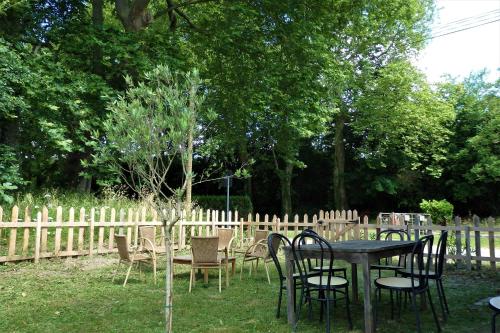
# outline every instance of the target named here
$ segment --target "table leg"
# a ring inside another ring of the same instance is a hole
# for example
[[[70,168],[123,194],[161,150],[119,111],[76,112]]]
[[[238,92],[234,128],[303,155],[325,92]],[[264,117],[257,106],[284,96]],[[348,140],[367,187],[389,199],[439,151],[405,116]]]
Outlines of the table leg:
[[[286,279],[287,301],[287,316],[289,324],[294,325],[296,320],[295,314],[294,303],[294,297],[295,291],[293,283],[293,256],[291,250],[285,251],[286,275]]]
[[[370,264],[368,256],[366,253],[363,257],[363,266],[364,300],[364,315],[365,329],[365,333],[374,333],[374,326],[372,306],[371,299],[371,285],[370,268]]]
[[[208,269],[204,269],[204,282],[205,284],[208,283]]]
[[[353,297],[352,295],[353,303],[358,303],[359,301],[358,288],[357,269],[357,264],[353,263],[351,265],[351,272],[352,278],[351,276],[352,286],[352,291]]]

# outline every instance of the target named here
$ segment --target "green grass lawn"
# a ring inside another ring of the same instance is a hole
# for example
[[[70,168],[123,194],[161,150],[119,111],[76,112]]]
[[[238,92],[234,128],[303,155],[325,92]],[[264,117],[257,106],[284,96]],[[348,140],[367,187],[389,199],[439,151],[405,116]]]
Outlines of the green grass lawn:
[[[160,270],[161,282],[156,286],[152,284],[152,272],[146,272],[147,281],[140,280],[135,272],[125,288],[121,286],[125,273],[121,271],[115,283],[111,282],[112,273],[117,260],[114,256],[97,256],[93,258],[43,261],[38,265],[30,263],[12,264],[0,266],[0,332],[163,332],[164,271]],[[259,267],[258,273],[249,278],[247,271],[240,282],[239,274],[231,278],[229,288],[223,288],[222,293],[218,292],[217,270],[211,271],[208,285],[199,279],[191,294],[188,293],[188,266],[177,266],[174,281],[174,332],[189,332],[291,332],[286,320],[286,305],[283,301],[282,318],[276,319],[275,314],[278,291],[277,275],[272,267],[272,285],[267,284],[263,267]],[[486,304],[475,305],[478,301],[487,297],[500,294],[500,276],[486,270],[480,273],[459,271],[448,272],[444,283],[449,301],[452,315],[444,325],[444,332],[489,332],[491,313]],[[410,308],[403,309],[400,320],[390,321],[388,298],[384,296],[378,332],[415,332],[414,317]],[[335,309],[332,319],[332,332],[348,332],[343,303]],[[303,316],[297,332],[324,332],[324,323],[318,323],[319,316],[315,315],[312,322]],[[353,304],[352,311],[355,332],[363,332],[363,304]],[[436,331],[430,310],[425,310],[423,333]]]

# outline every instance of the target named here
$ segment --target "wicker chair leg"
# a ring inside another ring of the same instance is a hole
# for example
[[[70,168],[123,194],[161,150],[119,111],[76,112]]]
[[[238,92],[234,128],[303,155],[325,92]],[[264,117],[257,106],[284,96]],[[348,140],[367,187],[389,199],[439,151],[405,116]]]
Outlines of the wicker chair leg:
[[[229,286],[229,263],[230,262],[226,261],[225,267],[226,287],[227,289]]]
[[[194,273],[193,275],[194,270],[195,269],[191,268],[190,273],[189,291],[189,293],[191,293],[193,280],[194,280]]]
[[[271,284],[269,273],[268,266],[267,268],[267,263],[264,259],[264,265],[267,277],[268,283]]]
[[[242,280],[242,276],[245,262],[245,258],[243,258],[243,259],[240,271],[240,280]]]
[[[123,286],[124,288],[126,284],[130,274],[132,267],[134,263],[132,260],[131,262],[127,272],[126,276]]]
[[[156,262],[154,259],[153,264],[153,271],[154,283],[156,286],[157,282],[156,266]]]
[[[222,268],[223,267],[219,266],[219,292],[221,293],[222,277]]]

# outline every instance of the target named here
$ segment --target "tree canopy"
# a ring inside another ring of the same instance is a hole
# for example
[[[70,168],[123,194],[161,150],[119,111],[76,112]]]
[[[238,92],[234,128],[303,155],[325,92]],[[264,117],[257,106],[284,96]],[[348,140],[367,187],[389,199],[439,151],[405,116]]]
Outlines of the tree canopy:
[[[251,177],[234,181],[233,193],[249,195],[256,210],[268,213],[294,213],[314,210],[352,208],[368,212],[382,210],[417,210],[421,199],[446,199],[454,204],[456,213],[498,214],[499,148],[499,83],[487,83],[483,73],[474,73],[462,82],[449,78],[435,86],[429,85],[422,73],[411,65],[411,59],[425,44],[434,10],[432,0],[288,1],[175,1],[157,2],[138,0],[110,1],[94,0],[34,1],[0,2],[0,201],[10,202],[17,191],[34,191],[49,187],[98,192],[118,179],[100,160],[98,150],[114,142],[104,128],[112,109],[109,103],[126,103],[117,98],[147,77],[159,64],[167,65],[173,73],[198,69],[206,108],[213,110],[213,117],[197,119],[196,129],[204,133],[192,141],[192,176],[213,167],[222,174],[235,171],[243,165]],[[179,155],[166,182],[178,184],[185,180]],[[215,182],[208,182],[192,189],[197,196],[222,192]],[[171,116],[165,126],[180,126],[182,118]],[[201,155],[195,151],[202,146],[208,153]]]

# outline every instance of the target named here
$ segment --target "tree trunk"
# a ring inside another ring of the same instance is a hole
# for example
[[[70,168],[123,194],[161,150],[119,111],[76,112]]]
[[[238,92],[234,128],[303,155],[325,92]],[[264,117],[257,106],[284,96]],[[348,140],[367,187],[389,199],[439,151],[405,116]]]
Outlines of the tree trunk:
[[[173,274],[173,250],[171,240],[171,226],[167,224],[167,221],[163,221],[164,228],[165,232],[165,236],[166,260],[165,291],[165,332],[168,333],[172,332],[172,319],[173,315],[172,310],[172,306]],[[172,223],[172,221],[169,222]]]
[[[249,166],[249,156],[247,148],[246,138],[243,138],[244,141],[241,142],[239,146],[239,152],[240,162],[245,166]],[[244,180],[244,194],[250,198],[251,200],[252,198],[252,181],[251,176]]]
[[[103,10],[103,0],[92,0],[92,22],[95,29],[100,32],[103,28],[104,19]],[[98,75],[103,76],[102,55],[102,49],[96,42],[93,46],[93,60],[92,58],[93,66],[93,72]]]
[[[345,123],[346,115],[341,111],[337,116],[335,123],[334,153],[333,187],[334,195],[334,201],[335,209],[342,210],[347,209],[347,199],[345,185],[345,155],[344,132]]]
[[[190,217],[192,205],[192,188],[193,156],[193,128],[194,127],[190,126],[188,135],[187,152],[186,175],[186,193],[185,208],[187,216]]]
[[[292,213],[291,185],[292,176],[293,170],[293,164],[289,162],[286,162],[285,169],[279,172],[280,178],[282,213],[283,215]]]
[[[149,0],[133,0],[131,3],[130,0],[115,0],[115,6],[116,12],[123,26],[127,32],[139,31],[146,27],[153,21],[153,17],[150,11],[148,10]]]

